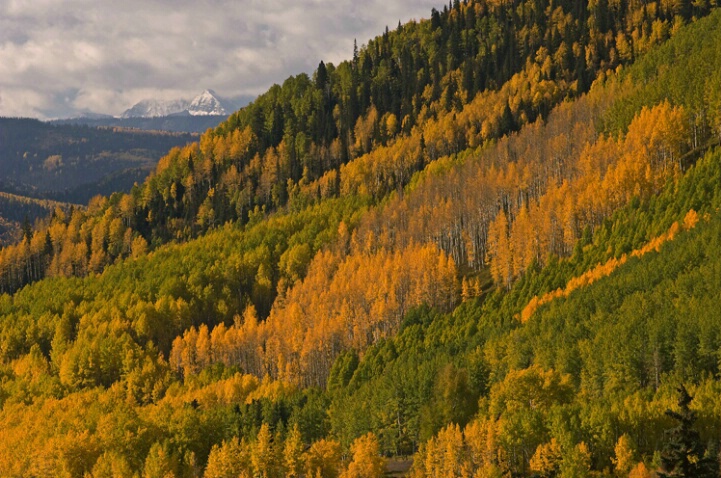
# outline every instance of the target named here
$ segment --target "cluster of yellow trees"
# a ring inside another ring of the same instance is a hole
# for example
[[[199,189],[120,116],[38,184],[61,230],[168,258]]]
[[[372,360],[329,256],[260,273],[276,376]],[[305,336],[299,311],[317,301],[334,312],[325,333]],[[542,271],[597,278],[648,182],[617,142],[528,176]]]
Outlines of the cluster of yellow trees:
[[[301,185],[300,192],[309,197],[320,198],[327,197],[322,192],[330,190],[325,186],[333,179],[340,182],[340,193],[345,194],[359,194],[379,198],[394,190],[401,190],[420,167],[436,160],[456,154],[468,148],[477,148],[513,129],[531,122],[521,107],[529,103],[538,111],[545,105],[555,104],[568,94],[575,93],[573,87],[561,80],[551,81],[551,71],[543,70],[539,62],[543,63],[549,52],[541,48],[535,61],[530,61],[522,71],[516,74],[498,90],[487,90],[472,98],[466,98],[458,103],[463,107],[446,109],[441,102],[430,103],[422,108],[417,126],[412,129],[408,135],[400,135],[368,148],[357,148],[358,157],[341,167],[339,172],[330,171],[317,181]],[[378,122],[377,112],[373,109],[359,119],[355,140],[364,145],[372,140],[368,137],[375,128],[368,126],[366,122]]]
[[[521,470],[526,475],[545,477],[576,478],[599,476],[591,469],[604,470],[604,476],[616,476],[624,478],[651,478],[652,474],[646,463],[640,460],[633,440],[628,434],[621,434],[613,448],[609,463],[592,464],[592,452],[585,442],[576,440],[559,425],[557,430],[549,430],[542,425],[543,418],[551,415],[562,406],[571,402],[574,393],[570,375],[533,366],[527,369],[511,371],[503,381],[494,385],[487,398],[482,399],[480,416],[463,427],[451,423],[422,445],[415,457],[410,477],[417,478],[454,476],[458,477],[507,478],[511,476],[511,470]],[[655,400],[647,406],[654,410],[637,410],[638,403],[631,399],[615,412],[643,421],[652,413],[658,413],[671,407],[674,398],[670,396]],[[713,391],[699,387],[697,397],[710,397]]]
[[[299,431],[297,427],[293,428],[284,441],[272,436],[268,426],[263,424],[254,443],[249,443],[236,438],[213,447],[210,454],[204,476],[206,478],[250,478],[254,477],[275,478],[315,477],[332,478],[379,478],[385,475],[385,460],[381,457],[378,441],[374,434],[369,433],[355,440],[350,449],[350,459],[343,460],[343,453],[339,442],[328,439],[319,440],[306,449]]]
[[[113,204],[106,198],[98,196],[89,204],[88,208],[72,208],[68,210],[56,206],[51,218],[34,230],[31,235],[25,235],[17,244],[0,249],[0,292],[13,292],[25,284],[39,280],[45,277],[59,277],[84,276],[90,273],[100,273],[117,259],[127,257],[137,257],[148,251],[148,243],[132,226],[133,206],[131,196],[124,196]]]
[[[199,418],[189,403],[205,409],[265,399],[278,400],[294,391],[292,386],[268,380],[259,381],[255,376],[237,374],[232,377],[201,387],[187,387],[171,392],[156,405],[135,406],[123,398],[118,387],[110,391],[95,390],[78,393],[62,399],[50,399],[28,404],[35,413],[29,414],[23,403],[8,403],[0,421],[0,476],[83,476],[95,478],[142,476],[148,478],[162,478],[186,476],[213,478],[263,477],[270,478],[316,477],[333,478],[381,478],[386,467],[376,436],[370,432],[355,440],[345,452],[337,440],[323,439],[310,442],[303,437],[297,424],[282,433],[263,423],[251,437],[220,440],[206,452],[201,466],[197,450],[204,438],[193,434],[204,428],[223,436],[222,430],[212,430],[213,423],[206,418]],[[175,443],[157,439],[159,431],[167,427],[178,431]]]
[[[511,459],[503,444],[502,429],[506,424],[500,421],[483,419],[475,420],[462,429],[457,425],[449,425],[423,445],[416,457],[410,477],[415,478],[445,477],[452,476],[467,478],[507,478],[511,476],[509,465]],[[583,442],[571,446],[563,445],[554,437],[538,446],[529,461],[527,471],[534,476],[547,477],[580,478],[594,476],[591,470],[591,454],[588,446]],[[619,439],[614,449],[614,456],[605,469],[613,468],[614,476],[625,478],[650,478],[654,476],[644,462],[637,460],[632,440],[625,433]]]
[[[575,166],[576,174],[560,182],[551,182],[550,187],[539,198],[529,198],[499,211],[495,219],[489,224],[488,241],[491,272],[497,283],[507,286],[534,262],[545,263],[545,259],[552,254],[563,256],[570,254],[585,227],[595,227],[612,212],[636,197],[644,199],[659,192],[669,178],[680,172],[680,158],[689,148],[687,123],[683,108],[664,103],[649,109],[644,108],[631,124],[625,137],[619,140],[601,137],[582,151]]]
[[[599,89],[570,106],[564,105],[553,113],[546,124],[537,123],[477,154],[457,161],[442,159],[412,186],[408,194],[396,196],[378,212],[366,215],[357,232],[358,236],[384,247],[396,247],[416,241],[436,244],[458,263],[479,269],[488,265],[496,282],[507,287],[533,263],[544,264],[551,255],[568,256],[586,227],[595,228],[609,214],[635,197],[646,198],[658,191],[681,170],[681,159],[690,147],[689,123],[685,110],[665,102],[640,112],[630,125],[627,133],[618,138],[598,136],[593,120],[603,109],[604,97],[611,94],[615,87],[612,83],[603,90]]]
[[[388,205],[369,212],[352,235],[342,225],[336,245],[315,255],[306,271],[296,270],[294,257],[307,256],[310,251],[290,250],[280,265],[292,281],[279,283],[278,296],[267,319],[261,322],[252,306],[231,326],[191,328],[174,341],[170,359],[172,368],[191,375],[216,362],[237,366],[260,377],[266,375],[304,385],[324,385],[333,362],[342,350],[352,348],[360,351],[397,331],[402,317],[409,308],[425,303],[445,311],[452,308],[459,295],[456,262],[478,268],[488,264],[495,282],[507,287],[534,263],[544,264],[551,255],[569,256],[585,227],[595,227],[609,214],[635,197],[645,198],[659,191],[667,181],[680,171],[680,158],[688,149],[688,124],[684,110],[664,102],[652,108],[643,109],[620,138],[598,136],[591,121],[604,97],[598,92],[573,107],[564,107],[544,125],[535,125],[522,134],[503,140],[489,150],[455,164],[446,160],[451,173],[438,176],[429,171],[404,195],[393,198]],[[389,149],[414,140],[402,139]],[[354,161],[341,171],[357,166]],[[366,178],[362,184],[377,184]],[[309,263],[307,257],[297,263]]]
[[[351,348],[361,351],[379,340],[396,332],[404,315],[410,308],[424,304],[450,311],[458,299],[457,273],[454,262],[433,245],[412,245],[396,252],[368,249],[366,244],[359,244],[352,238],[346,238],[348,251],[320,251],[311,262],[305,279],[289,289],[281,292],[267,320],[259,322],[255,310],[250,306],[231,328],[221,324],[210,330],[204,324],[198,329],[192,328],[174,341],[170,357],[170,366],[188,375],[196,373],[214,362],[241,366],[246,372],[262,376],[268,374],[282,380],[305,385],[324,386],[335,358],[344,350]]]

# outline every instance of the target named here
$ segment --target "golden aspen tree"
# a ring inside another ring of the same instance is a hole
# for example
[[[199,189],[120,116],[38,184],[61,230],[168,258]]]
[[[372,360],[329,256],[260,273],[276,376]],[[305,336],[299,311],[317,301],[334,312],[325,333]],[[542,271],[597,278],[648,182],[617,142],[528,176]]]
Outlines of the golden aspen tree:
[[[283,466],[286,478],[297,478],[301,476],[303,469],[303,454],[304,446],[298,424],[296,423],[288,434],[285,441],[283,451]]]
[[[510,285],[511,277],[512,252],[510,248],[508,237],[508,221],[505,212],[501,210],[489,227],[488,240],[488,245],[490,260],[490,266],[492,277],[497,284],[507,287]]]
[[[173,478],[178,476],[179,463],[177,457],[173,455],[168,446],[160,443],[156,442],[151,447],[145,461],[144,466],[143,478]]]
[[[212,363],[212,353],[210,336],[208,330],[208,326],[205,324],[201,324],[199,328],[195,347],[196,351],[196,363],[200,371]]]
[[[633,467],[635,462],[634,457],[634,449],[630,437],[624,433],[618,440],[614,448],[614,456],[611,460],[613,464],[617,476],[622,477],[626,477]]]
[[[116,452],[104,452],[97,460],[92,469],[91,477],[96,478],[133,478],[134,474],[130,465],[126,457]]]
[[[467,453],[467,465],[473,472],[473,476],[478,476],[484,478],[497,478],[508,476],[509,461],[506,453],[499,440],[500,429],[498,421],[491,419],[477,419],[467,425],[463,432]],[[466,474],[471,477],[471,472]]]
[[[464,302],[469,300],[475,296],[474,291],[471,284],[466,277],[463,277],[461,284],[461,297]]]
[[[553,476],[557,473],[561,463],[562,457],[561,449],[560,445],[555,438],[552,438],[550,442],[538,446],[529,463],[530,469],[544,477],[549,477]]]
[[[272,478],[278,475],[276,471],[278,465],[275,447],[268,424],[263,423],[251,448],[251,463],[254,471],[254,475],[261,478]]]
[[[210,350],[211,354],[210,357],[211,363],[222,363],[230,365],[232,360],[230,352],[226,346],[226,335],[228,330],[224,323],[221,323],[214,327],[210,334]]]
[[[463,438],[460,428],[457,424],[452,424],[440,432],[437,437],[440,450],[440,454],[442,463],[441,470],[441,476],[458,476],[463,466],[465,451],[464,449]]]
[[[511,227],[511,235],[510,242],[512,253],[512,270],[514,276],[520,276],[533,261],[536,255],[534,232],[531,223],[528,211],[525,205],[522,205]]]
[[[341,465],[341,450],[339,442],[332,440],[322,439],[313,443],[306,454],[306,459],[305,468],[307,476],[319,476],[323,478],[335,478],[339,476]]]
[[[148,243],[142,236],[138,236],[133,239],[131,247],[131,258],[136,259],[144,255],[148,252]]]
[[[440,476],[438,471],[440,467],[441,457],[438,449],[436,437],[433,437],[422,444],[415,458],[411,471],[411,476],[414,478],[422,478],[428,476]]]
[[[651,473],[643,462],[639,462],[630,472],[628,475],[628,478],[652,478],[653,475]]]
[[[264,203],[269,204],[272,197],[272,187],[278,182],[279,174],[279,158],[277,152],[274,148],[269,148],[264,157],[262,163],[262,170],[259,183],[259,193],[263,199]]]
[[[199,372],[197,362],[197,343],[198,333],[196,327],[192,327],[183,334],[183,347],[181,348],[182,354],[179,361],[182,367],[184,376],[188,376]]]
[[[351,446],[352,460],[346,470],[341,474],[341,478],[379,478],[383,476],[385,469],[385,461],[380,454],[380,447],[376,437],[373,433],[369,433],[355,440]]]

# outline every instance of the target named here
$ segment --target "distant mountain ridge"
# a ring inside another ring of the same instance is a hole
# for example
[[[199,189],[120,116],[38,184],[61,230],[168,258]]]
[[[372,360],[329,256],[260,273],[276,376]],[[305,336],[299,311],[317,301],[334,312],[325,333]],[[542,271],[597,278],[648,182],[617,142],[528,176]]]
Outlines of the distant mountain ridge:
[[[95,127],[111,127],[132,128],[144,130],[158,130],[174,132],[201,133],[210,128],[214,128],[228,117],[232,112],[236,111],[250,103],[254,97],[248,96],[241,96],[233,98],[221,97],[212,90],[205,90],[191,100],[185,99],[168,100],[146,99],[140,101],[117,117],[90,113],[89,112],[77,117],[50,121],[51,124],[62,125],[71,124]]]
[[[152,118],[179,115],[202,116],[226,116],[232,112],[240,106],[237,101],[230,100],[222,98],[213,91],[207,89],[191,100],[181,99],[166,101],[154,99],[145,99],[137,103],[120,115],[120,118],[126,119],[133,118]]]
[[[126,119],[131,118],[151,118],[167,116],[177,114],[185,110],[189,107],[189,102],[185,100],[166,101],[151,99],[145,99],[135,104],[120,115],[120,118]]]

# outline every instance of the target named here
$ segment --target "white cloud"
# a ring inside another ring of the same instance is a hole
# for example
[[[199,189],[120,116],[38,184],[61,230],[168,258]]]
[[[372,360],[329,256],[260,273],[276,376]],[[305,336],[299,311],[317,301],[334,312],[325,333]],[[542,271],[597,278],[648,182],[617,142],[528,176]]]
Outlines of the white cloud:
[[[377,0],[240,0],[0,0],[0,115],[51,117],[70,115],[82,109],[117,115],[136,102],[147,97],[170,98],[192,96],[209,87],[226,96],[259,93],[290,75],[314,70],[320,60],[337,62],[350,57],[354,38],[361,44],[381,33],[387,24],[393,29],[399,20],[428,17],[433,6],[443,6],[428,0],[403,0],[392,2]]]

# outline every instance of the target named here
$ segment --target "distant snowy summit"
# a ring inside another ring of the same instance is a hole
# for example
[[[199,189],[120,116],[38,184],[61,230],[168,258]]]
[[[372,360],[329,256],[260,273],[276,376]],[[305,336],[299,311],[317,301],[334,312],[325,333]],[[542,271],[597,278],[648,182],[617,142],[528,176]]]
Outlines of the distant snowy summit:
[[[229,114],[222,101],[210,90],[205,90],[205,91],[193,99],[190,104],[188,109],[188,113],[193,116],[224,115]]]
[[[166,101],[150,99],[141,101],[123,113],[120,118],[152,118],[179,115],[202,116],[219,116],[228,115],[230,111],[233,111],[238,107],[227,100],[222,99],[211,90],[206,90],[190,101],[182,99],[180,100]]]
[[[180,113],[184,111],[188,110],[190,103],[185,100],[166,101],[150,99],[146,99],[139,102],[129,109],[122,113],[121,118],[148,118],[168,116]]]
[[[248,95],[243,95],[230,98],[222,97],[211,90],[206,90],[191,100],[181,99],[170,101],[165,101],[154,99],[147,99],[139,102],[118,117],[98,114],[85,110],[79,112],[75,117],[50,121],[54,124],[79,124],[95,127],[115,127],[182,132],[201,133],[216,126],[233,112],[249,104],[256,97]]]

